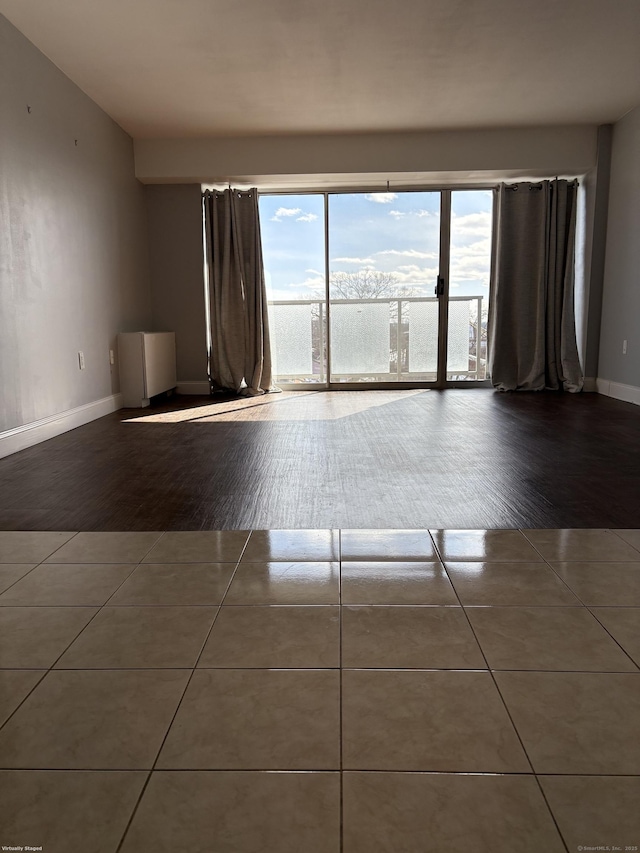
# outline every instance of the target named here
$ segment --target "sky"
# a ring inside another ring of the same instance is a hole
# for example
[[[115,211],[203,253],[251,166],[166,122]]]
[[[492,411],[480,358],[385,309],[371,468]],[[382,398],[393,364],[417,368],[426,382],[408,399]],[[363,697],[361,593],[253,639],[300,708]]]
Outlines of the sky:
[[[396,192],[329,194],[329,272],[355,273],[369,269],[392,274],[399,287],[411,289],[413,295],[433,296],[439,265],[440,215],[440,192]],[[325,290],[324,195],[292,195],[261,195],[259,204],[266,279],[270,300],[295,300],[319,298]],[[488,298],[493,193],[489,190],[460,191],[452,191],[450,296],[480,295]]]

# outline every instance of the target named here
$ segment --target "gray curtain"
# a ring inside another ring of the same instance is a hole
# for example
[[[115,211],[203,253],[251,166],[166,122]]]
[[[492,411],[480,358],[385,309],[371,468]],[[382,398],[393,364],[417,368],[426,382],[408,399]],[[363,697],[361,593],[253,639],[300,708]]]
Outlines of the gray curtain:
[[[496,248],[489,326],[489,368],[492,384],[500,390],[528,390],[561,389],[574,392],[582,390],[583,378],[576,342],[574,302],[575,267],[574,263],[577,183],[563,180],[501,185],[498,196]]]
[[[241,191],[228,189],[222,192],[205,192],[203,196],[206,258],[207,262],[211,344],[209,354],[209,377],[212,390],[228,389],[244,395],[255,395],[278,389],[273,387],[268,317],[261,244],[257,190]]]

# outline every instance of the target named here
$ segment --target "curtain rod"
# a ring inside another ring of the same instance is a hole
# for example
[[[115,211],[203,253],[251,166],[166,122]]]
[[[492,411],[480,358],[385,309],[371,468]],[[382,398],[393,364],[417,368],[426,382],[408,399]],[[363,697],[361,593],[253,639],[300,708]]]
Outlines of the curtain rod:
[[[552,184],[561,180],[566,181],[569,186],[579,187],[580,184],[577,178],[571,179],[560,179],[556,176],[555,178],[546,179],[540,182],[536,182],[524,181],[520,183],[510,184],[505,183],[504,185],[507,190],[518,191],[519,187],[527,183],[529,191],[541,191],[545,180]]]
[[[254,188],[241,188],[229,186],[225,189],[210,189],[208,188],[202,191],[202,196],[223,196],[227,192],[234,192],[240,195],[244,194],[251,195],[253,191],[258,191]]]

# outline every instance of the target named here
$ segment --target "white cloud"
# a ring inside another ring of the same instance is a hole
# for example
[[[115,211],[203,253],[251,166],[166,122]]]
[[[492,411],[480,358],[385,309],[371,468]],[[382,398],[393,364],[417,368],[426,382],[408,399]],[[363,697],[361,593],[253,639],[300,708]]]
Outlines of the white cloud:
[[[461,216],[454,213],[452,217],[451,229],[453,239],[460,235],[484,237],[488,238],[491,234],[492,220],[491,212],[478,212],[463,215]]]
[[[397,194],[392,192],[387,192],[385,193],[369,193],[365,194],[365,198],[370,201],[378,203],[385,204],[390,203],[397,198]]]
[[[317,276],[324,276],[324,273],[320,271],[316,270],[312,268],[308,268],[310,269],[305,269],[305,273],[309,273],[313,274]]]
[[[336,263],[359,264],[364,264],[371,265],[375,264],[375,260],[372,258],[346,257],[337,257],[330,260]]]
[[[414,264],[412,265],[400,265],[398,268],[399,270],[407,272],[417,271],[421,268],[420,267]]]
[[[438,259],[438,254],[434,252],[421,252],[415,249],[401,250],[389,249],[391,250],[383,250],[375,254],[381,255],[389,255],[406,257],[424,259]]]
[[[293,208],[279,207],[276,211],[274,215],[271,219],[273,221],[282,221],[282,217],[292,217],[303,212],[300,208]]]
[[[478,281],[482,287],[488,287],[490,275],[490,239],[478,241],[466,246],[452,246],[451,255],[451,281]]]
[[[439,272],[438,267],[419,267],[415,266],[413,269],[395,273],[395,278],[398,283],[404,285],[421,285],[431,289],[435,284],[435,280]],[[431,296],[431,291],[426,294]]]
[[[409,211],[405,212],[397,210],[392,210],[388,211],[388,214],[396,219],[399,219],[408,215],[413,216],[418,218],[429,217],[435,217],[439,214],[423,209],[417,209],[419,210]]]
[[[302,282],[298,281],[289,283],[288,287],[294,289],[307,288],[313,292],[319,289],[324,289],[325,285],[325,276],[319,273],[316,275],[308,277]]]
[[[280,207],[275,212],[274,216],[271,217],[271,221],[280,222],[285,218],[296,217],[296,221],[305,222],[312,222],[318,218],[316,214],[309,212],[305,212],[300,208],[294,208]]]

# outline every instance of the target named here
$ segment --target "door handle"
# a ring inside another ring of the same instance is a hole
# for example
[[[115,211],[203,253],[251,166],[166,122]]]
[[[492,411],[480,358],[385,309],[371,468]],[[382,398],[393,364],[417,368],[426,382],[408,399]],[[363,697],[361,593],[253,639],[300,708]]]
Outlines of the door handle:
[[[437,279],[437,283],[435,289],[435,296],[439,297],[444,295],[445,289],[445,282],[444,277],[439,276]]]

